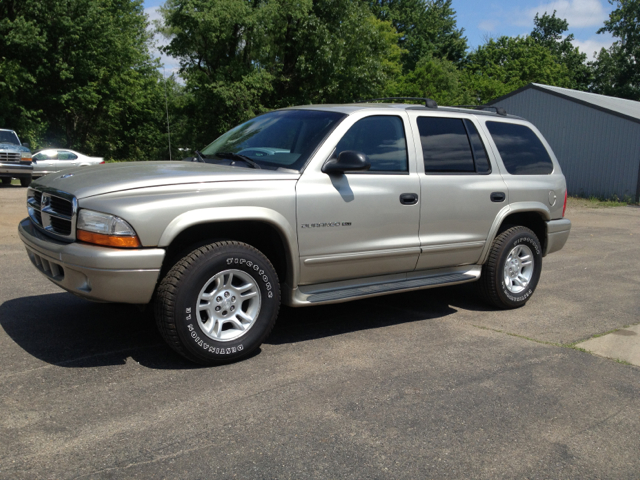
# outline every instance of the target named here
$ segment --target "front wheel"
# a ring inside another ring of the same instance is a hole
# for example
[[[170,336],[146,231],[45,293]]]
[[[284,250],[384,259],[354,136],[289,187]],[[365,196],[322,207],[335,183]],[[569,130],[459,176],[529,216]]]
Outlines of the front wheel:
[[[180,260],[167,274],[158,288],[155,308],[157,325],[166,342],[176,351],[191,361],[206,365],[227,363],[249,355],[259,347],[272,330],[278,313],[280,301],[280,289],[276,272],[266,256],[251,246],[238,242],[227,241],[215,243],[198,248]]]
[[[31,177],[22,177],[18,180],[20,180],[20,183],[21,187],[27,187],[31,185],[32,179]]]
[[[534,232],[525,227],[519,226],[510,228],[498,236],[494,241],[487,262],[483,265],[480,286],[484,299],[496,307],[506,309],[517,308],[523,306],[534,292],[540,277],[542,262],[542,250],[538,239]]]

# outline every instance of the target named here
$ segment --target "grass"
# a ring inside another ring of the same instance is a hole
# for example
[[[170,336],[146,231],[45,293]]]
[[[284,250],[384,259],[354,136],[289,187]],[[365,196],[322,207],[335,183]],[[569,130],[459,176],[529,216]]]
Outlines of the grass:
[[[626,196],[621,199],[615,195],[612,198],[606,198],[593,196],[587,197],[580,197],[572,196],[568,198],[568,207],[607,208],[631,205],[638,205],[638,203],[634,201],[632,197]]]
[[[580,352],[592,354],[593,353],[581,347],[575,346],[578,344],[591,339],[601,337],[617,331],[621,329],[627,328],[632,325],[626,325],[601,333],[592,335],[591,337],[567,344],[545,341],[532,338],[522,335],[516,334],[501,330],[477,325],[471,325],[479,329],[505,334],[510,336],[541,344],[564,348],[572,349]],[[611,359],[620,364],[633,366],[634,365],[622,359]]]

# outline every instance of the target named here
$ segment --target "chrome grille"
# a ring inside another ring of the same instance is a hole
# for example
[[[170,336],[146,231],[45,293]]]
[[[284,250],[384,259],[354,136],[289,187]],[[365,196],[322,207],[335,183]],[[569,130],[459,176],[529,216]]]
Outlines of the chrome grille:
[[[21,160],[21,154],[18,152],[6,152],[2,151],[4,152],[0,152],[0,161],[11,162],[20,162]]]
[[[75,227],[77,211],[77,201],[73,195],[58,190],[39,187],[38,189],[34,188],[29,188],[27,195],[27,206],[29,215],[33,223],[42,230],[51,235],[62,240],[72,241],[75,240]]]

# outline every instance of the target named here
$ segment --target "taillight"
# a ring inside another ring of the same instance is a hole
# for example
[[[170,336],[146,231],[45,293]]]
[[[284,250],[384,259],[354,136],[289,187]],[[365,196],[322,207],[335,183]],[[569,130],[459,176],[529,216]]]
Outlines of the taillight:
[[[105,164],[105,161],[103,161],[98,164]]]
[[[565,215],[566,208],[567,202],[567,190],[565,190],[564,204],[563,208],[562,217],[566,216]]]

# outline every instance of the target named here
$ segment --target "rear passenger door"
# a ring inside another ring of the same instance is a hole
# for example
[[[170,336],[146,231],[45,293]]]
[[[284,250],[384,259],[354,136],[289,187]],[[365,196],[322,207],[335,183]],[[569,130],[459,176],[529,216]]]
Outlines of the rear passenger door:
[[[486,142],[473,116],[431,116],[411,111],[412,123],[418,156],[418,167],[420,172],[421,212],[419,237],[422,251],[417,266],[417,270],[456,266],[476,263],[479,259],[494,220],[501,209],[508,205],[508,192],[498,168],[487,153]]]

